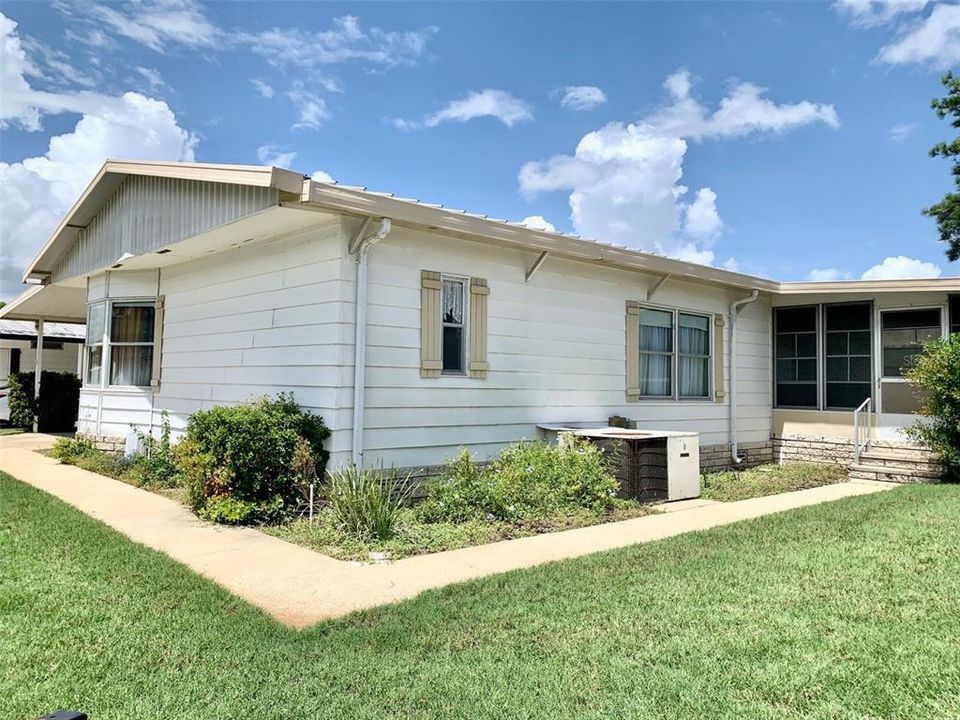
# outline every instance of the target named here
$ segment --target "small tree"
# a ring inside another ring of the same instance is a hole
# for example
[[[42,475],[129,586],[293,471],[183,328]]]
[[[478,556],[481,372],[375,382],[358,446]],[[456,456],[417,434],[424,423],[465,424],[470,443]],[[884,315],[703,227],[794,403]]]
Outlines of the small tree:
[[[941,241],[947,244],[946,255],[951,262],[960,259],[960,192],[949,192],[940,202],[923,210],[923,213],[936,219]],[[941,83],[947,88],[947,96],[933,100],[931,104],[936,115],[941,119],[951,116],[951,126],[960,129],[960,78],[949,72],[942,77]],[[951,141],[938,143],[930,151],[931,157],[943,157],[952,160],[953,164],[951,169],[956,189],[960,191],[960,136]]]
[[[928,417],[906,430],[910,438],[936,451],[940,456],[948,475],[955,479],[960,476],[960,333],[954,333],[948,337],[930,342],[907,371],[908,380],[922,391],[924,398],[919,412]]]

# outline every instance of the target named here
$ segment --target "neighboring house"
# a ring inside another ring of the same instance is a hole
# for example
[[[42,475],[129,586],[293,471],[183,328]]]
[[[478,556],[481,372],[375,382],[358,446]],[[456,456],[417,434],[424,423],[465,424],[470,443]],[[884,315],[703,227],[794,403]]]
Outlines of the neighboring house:
[[[699,432],[703,467],[728,466],[734,453],[756,462],[817,442],[849,448],[855,409],[872,397],[877,436],[896,438],[917,404],[899,369],[924,339],[939,336],[960,325],[960,279],[782,283],[353,188],[314,181],[278,168],[108,161],[23,275],[36,285],[0,311],[0,317],[87,321],[79,431],[92,436],[124,436],[132,424],[155,430],[164,410],[178,429],[196,409],[291,390],[300,404],[323,415],[331,430],[331,467],[355,461],[408,467],[438,464],[466,445],[482,460],[518,438],[536,438],[540,423],[603,422],[612,415],[625,416],[645,428]]]
[[[30,372],[35,369],[37,341],[36,327],[34,322],[4,319],[0,319],[0,385],[6,386],[8,375],[18,372]],[[85,329],[81,324],[45,323],[43,369],[60,372],[69,372],[79,375],[81,371],[81,355],[80,350],[85,338]]]

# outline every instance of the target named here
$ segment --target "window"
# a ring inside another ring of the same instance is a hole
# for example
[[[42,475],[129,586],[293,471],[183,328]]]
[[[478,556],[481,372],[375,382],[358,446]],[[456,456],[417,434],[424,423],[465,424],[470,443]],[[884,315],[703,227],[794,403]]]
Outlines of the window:
[[[644,309],[640,311],[640,348],[640,396],[657,397],[672,397],[673,325],[673,315],[671,311]]]
[[[93,386],[100,386],[102,379],[103,350],[105,329],[104,319],[106,303],[96,303],[89,305],[88,310],[86,332],[86,367],[85,384]]]
[[[649,308],[633,303],[628,305],[628,323],[634,317],[636,335],[628,335],[628,342],[636,342],[637,363],[628,362],[628,372],[634,379],[628,379],[628,398],[635,399],[640,397],[678,399],[704,399],[709,397],[711,384],[711,317],[667,309]]]
[[[817,336],[817,308],[813,307],[775,308],[775,405],[781,407],[814,408],[818,407]]]
[[[9,374],[19,373],[21,366],[21,348],[12,348],[10,351],[10,359]]]
[[[441,313],[442,337],[442,373],[447,374],[464,374],[466,366],[465,349],[465,296],[466,282],[462,279],[455,279],[443,277]]]
[[[152,384],[154,365],[154,341],[156,329],[157,308],[154,302],[102,302],[89,305],[87,320],[85,384],[89,386],[129,386],[146,387]],[[109,312],[109,324],[106,316]]]
[[[935,308],[883,312],[881,337],[882,353],[882,369],[883,377],[894,378],[903,376],[903,370],[910,365],[921,351],[923,343],[941,337],[941,311]]]
[[[678,349],[679,355],[678,376],[679,396],[684,397],[708,397],[710,385],[710,317],[680,313],[678,325]]]
[[[960,333],[960,295],[951,295],[949,298],[949,327],[951,333]]]
[[[840,304],[825,306],[826,409],[855,409],[867,398],[871,396],[872,376],[871,327],[871,306],[867,304]]]

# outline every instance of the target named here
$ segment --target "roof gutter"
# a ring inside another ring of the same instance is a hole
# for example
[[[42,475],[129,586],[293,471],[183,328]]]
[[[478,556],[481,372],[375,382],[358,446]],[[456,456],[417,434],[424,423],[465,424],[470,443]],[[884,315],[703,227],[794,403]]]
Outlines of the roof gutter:
[[[737,317],[742,307],[757,300],[759,296],[759,291],[754,289],[749,296],[733,302],[730,307],[731,323],[730,356],[730,378],[729,427],[731,458],[735,466],[739,465],[742,461],[738,453],[737,428],[737,324]]]
[[[356,467],[363,467],[363,440],[365,396],[366,317],[368,256],[372,247],[386,238],[392,229],[392,219],[384,217],[380,221],[378,229],[368,236],[364,237],[369,220],[362,227],[357,242],[351,244],[350,250],[355,256],[356,267],[355,302],[354,384],[352,444],[352,464]]]

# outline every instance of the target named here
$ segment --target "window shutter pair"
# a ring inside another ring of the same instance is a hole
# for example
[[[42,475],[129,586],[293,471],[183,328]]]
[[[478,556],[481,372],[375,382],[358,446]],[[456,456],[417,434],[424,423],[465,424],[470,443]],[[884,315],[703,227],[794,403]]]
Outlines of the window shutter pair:
[[[639,326],[640,304],[635,301],[626,301],[626,308],[626,397],[628,401],[635,401],[640,399],[639,377],[640,373],[639,362],[639,349],[640,345]]]
[[[151,379],[150,384],[153,389],[158,389],[160,384],[161,370],[162,339],[163,333],[164,311],[164,296],[159,296],[155,301],[154,330],[154,337]]]
[[[725,323],[723,314],[716,314],[714,317],[714,344],[713,348],[714,358],[714,394],[716,402],[722,403],[726,397],[724,381],[724,327]]]
[[[422,378],[439,378],[442,372],[441,317],[442,289],[443,285],[441,273],[423,270],[421,274],[421,354],[420,373]],[[487,377],[489,367],[487,359],[487,299],[490,291],[486,280],[472,277],[469,282],[470,304],[468,324],[469,376],[476,379],[483,379]]]

